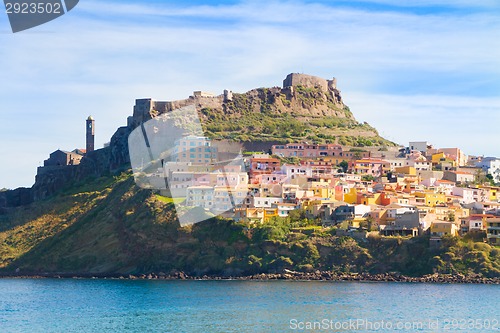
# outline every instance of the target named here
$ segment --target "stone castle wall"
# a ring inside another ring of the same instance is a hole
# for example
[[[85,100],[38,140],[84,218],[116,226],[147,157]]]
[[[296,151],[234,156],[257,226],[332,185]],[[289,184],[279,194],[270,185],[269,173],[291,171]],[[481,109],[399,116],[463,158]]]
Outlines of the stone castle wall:
[[[0,192],[0,215],[4,208],[11,207],[17,207],[27,205],[33,202],[34,198],[33,197],[33,192],[31,188],[16,188],[18,189]]]
[[[328,80],[318,77],[310,75],[296,73],[292,73],[287,76],[283,82],[283,88],[296,86],[300,85],[306,87],[320,87],[324,92],[331,91],[336,88],[336,79]]]
[[[216,96],[207,96],[203,95],[198,97],[190,96],[189,98],[175,101],[156,101],[150,98],[142,99],[136,99],[136,103],[134,107],[133,116],[128,118],[128,127],[134,128],[158,115],[178,109],[194,104],[198,107],[216,107],[221,105],[224,100],[224,95]]]

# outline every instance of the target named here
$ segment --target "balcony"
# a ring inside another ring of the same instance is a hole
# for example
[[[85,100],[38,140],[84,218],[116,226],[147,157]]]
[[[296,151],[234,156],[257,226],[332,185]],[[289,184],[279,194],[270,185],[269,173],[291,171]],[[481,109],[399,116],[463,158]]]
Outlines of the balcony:
[[[496,230],[500,231],[500,226],[492,226],[488,225],[487,228],[489,230]]]

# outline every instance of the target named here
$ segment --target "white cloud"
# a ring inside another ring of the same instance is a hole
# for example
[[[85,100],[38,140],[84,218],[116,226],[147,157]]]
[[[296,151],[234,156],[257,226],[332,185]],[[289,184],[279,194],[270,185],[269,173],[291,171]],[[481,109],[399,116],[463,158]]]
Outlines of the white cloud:
[[[407,145],[409,141],[429,141],[437,147],[460,147],[469,154],[500,156],[500,150],[498,143],[497,125],[500,121],[500,97],[486,98],[459,96],[414,95],[410,96],[355,93],[346,94],[345,98],[355,113],[359,121],[366,121],[378,129],[381,135],[400,144]]]
[[[366,3],[372,3],[385,5],[389,5],[399,7],[421,7],[442,6],[464,8],[484,8],[488,9],[493,8],[499,8],[499,3],[495,0],[478,0],[474,1],[466,0],[425,0],[411,1],[389,0],[357,0],[357,2]]]
[[[335,75],[354,114],[380,128],[388,137],[400,142],[405,142],[404,134],[418,135],[410,130],[424,126],[427,122],[411,114],[417,110],[432,110],[437,122],[447,120],[451,113],[468,118],[474,107],[456,105],[455,95],[466,93],[487,111],[486,120],[490,131],[500,107],[484,96],[499,87],[500,47],[496,40],[500,25],[497,13],[412,15],[407,12],[370,12],[363,9],[278,1],[247,2],[226,6],[177,6],[85,1],[69,14],[37,29],[18,34],[0,34],[0,139],[10,144],[2,153],[13,156],[19,151],[42,151],[46,155],[52,151],[38,141],[40,137],[53,144],[53,149],[83,147],[83,125],[87,114],[93,114],[97,120],[97,137],[100,144],[107,142],[116,128],[124,124],[131,113],[135,98],[178,99],[187,97],[193,90],[202,89],[219,93],[226,88],[241,92],[255,87],[279,85],[288,72],[303,72],[330,78]],[[27,154],[27,161],[32,161],[32,168],[20,167],[18,177],[1,178],[0,186],[30,185],[39,159]],[[427,130],[430,141],[439,141],[442,137],[453,138],[448,130]],[[436,97],[398,98],[402,91],[411,90],[429,95],[431,90]],[[404,120],[413,124],[409,131],[402,131],[406,123],[398,125],[395,111],[406,110]],[[384,125],[386,121],[394,123],[394,131]],[[369,110],[376,110],[381,113],[372,117]],[[419,104],[421,100],[429,101],[427,107]],[[475,146],[483,144],[482,138]]]

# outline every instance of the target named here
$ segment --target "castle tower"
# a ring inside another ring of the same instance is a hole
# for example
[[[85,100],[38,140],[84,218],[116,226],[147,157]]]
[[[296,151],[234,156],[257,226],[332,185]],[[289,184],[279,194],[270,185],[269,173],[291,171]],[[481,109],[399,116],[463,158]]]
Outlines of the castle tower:
[[[92,116],[89,116],[86,121],[86,151],[87,153],[93,151],[94,151],[95,122],[95,121]]]

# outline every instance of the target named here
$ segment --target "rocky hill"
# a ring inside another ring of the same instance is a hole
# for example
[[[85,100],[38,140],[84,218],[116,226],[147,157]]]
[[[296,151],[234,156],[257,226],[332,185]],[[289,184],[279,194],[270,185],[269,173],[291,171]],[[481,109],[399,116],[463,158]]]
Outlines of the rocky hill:
[[[315,269],[366,272],[376,272],[384,260],[384,270],[398,271],[414,275],[431,273],[445,263],[432,257],[440,254],[429,252],[425,238],[396,244],[386,242],[363,244],[317,229],[312,222],[299,216],[285,224],[269,224],[249,230],[246,226],[225,220],[215,219],[189,227],[181,228],[175,216],[172,202],[148,190],[141,190],[136,186],[130,173],[127,139],[130,132],[140,124],[164,112],[195,103],[207,135],[214,137],[232,138],[252,144],[261,142],[263,149],[273,143],[300,140],[327,141],[356,146],[391,145],[368,125],[358,123],[343,101],[335,81],[299,74],[291,74],[285,80],[282,88],[258,88],[242,94],[227,92],[217,97],[197,91],[185,101],[159,102],[148,99],[137,100],[127,126],[119,128],[113,136],[108,147],[87,153],[80,164],[39,172],[33,188],[0,192],[0,267],[4,272],[29,275],[42,273],[89,274],[119,274],[182,271],[195,275],[209,274],[230,275],[276,272],[285,268],[304,271]],[[480,271],[482,262],[498,262],[498,251],[483,248],[487,260],[479,258],[472,270],[487,275],[496,275],[495,267],[488,267],[488,271]],[[385,251],[395,253],[391,260],[379,255]],[[407,242],[415,242],[410,255]],[[413,265],[416,255],[419,259],[419,265]]]
[[[341,94],[336,87],[336,80],[326,80],[312,76],[301,74],[291,74],[284,80],[283,87],[263,88],[254,89],[246,93],[225,95],[222,103],[211,103],[206,99],[199,103],[200,115],[208,136],[230,138],[245,142],[252,141],[266,141],[289,142],[295,141],[328,142],[356,146],[389,145],[395,145],[380,137],[375,129],[365,123],[358,123],[350,110],[343,102]]]
[[[282,143],[298,141],[325,142],[361,147],[366,146],[394,146],[395,144],[380,137],[377,131],[367,123],[359,123],[343,100],[340,92],[337,88],[335,79],[329,80],[309,75],[291,73],[284,79],[282,87],[262,88],[253,89],[245,93],[235,93],[226,90],[223,94],[217,96],[199,91],[188,98],[183,100],[164,102],[147,99],[137,100],[133,115],[128,122],[135,126],[160,114],[191,104],[195,104],[203,127],[208,137],[232,139],[244,142],[251,149],[251,143],[268,142],[268,146],[273,143]]]

